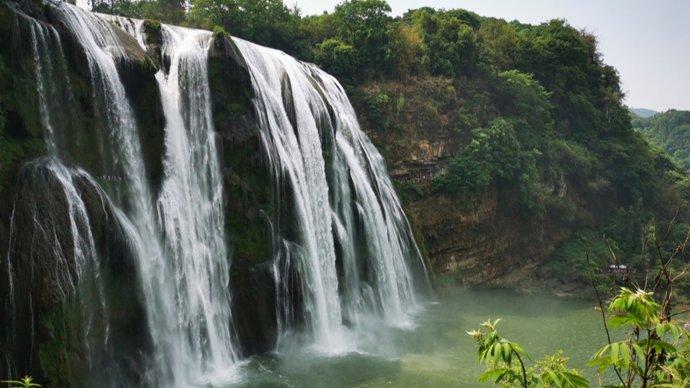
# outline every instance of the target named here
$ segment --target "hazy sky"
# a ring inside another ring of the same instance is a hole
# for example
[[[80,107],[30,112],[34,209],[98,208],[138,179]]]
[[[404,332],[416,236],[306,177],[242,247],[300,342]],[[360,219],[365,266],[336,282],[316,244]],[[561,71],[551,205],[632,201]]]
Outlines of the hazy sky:
[[[465,0],[388,0],[394,15],[400,15],[409,9],[424,6],[439,8],[464,8],[485,16],[492,16],[529,23],[539,23],[554,18],[564,18],[577,28],[583,28],[597,36],[600,50],[603,54],[605,62],[617,68],[620,73],[628,106],[664,110],[671,108],[690,110],[690,0]],[[304,14],[317,14],[331,10],[342,0],[284,0],[286,4],[297,4]]]

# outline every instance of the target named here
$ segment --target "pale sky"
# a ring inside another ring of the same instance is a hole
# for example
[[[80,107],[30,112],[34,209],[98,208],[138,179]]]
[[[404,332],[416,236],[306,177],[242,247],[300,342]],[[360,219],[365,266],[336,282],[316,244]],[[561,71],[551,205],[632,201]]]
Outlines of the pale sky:
[[[464,8],[485,16],[491,16],[535,24],[555,18],[563,18],[577,28],[584,29],[597,36],[600,50],[606,63],[615,67],[620,73],[628,105],[637,108],[647,108],[662,111],[672,108],[690,110],[690,0],[464,0],[388,0],[394,15],[400,15],[409,9],[430,6],[436,8]],[[331,12],[341,0],[284,0],[287,5],[296,4],[304,14],[319,14],[325,11]]]

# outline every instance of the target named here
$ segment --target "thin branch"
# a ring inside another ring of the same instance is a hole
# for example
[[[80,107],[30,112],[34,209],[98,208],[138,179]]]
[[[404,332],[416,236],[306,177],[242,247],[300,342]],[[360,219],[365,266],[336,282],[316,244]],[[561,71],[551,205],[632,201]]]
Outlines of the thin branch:
[[[521,367],[523,378],[523,387],[527,388],[528,386],[526,372],[525,366],[523,361],[520,355],[514,348],[510,342],[508,342],[509,347],[510,347],[513,352],[517,357]]]
[[[674,214],[674,215],[669,223],[666,231],[664,235],[661,240],[662,242],[666,241],[666,239],[670,234],[672,230],[676,220],[683,206],[682,204],[677,207],[677,208]]]
[[[656,277],[655,285],[652,291],[656,291],[660,284],[661,278],[664,275],[668,273],[668,267],[671,263],[679,254],[684,253],[686,247],[690,239],[690,230],[685,238],[683,242],[677,246],[669,257],[665,262],[661,254],[659,242],[655,240],[657,252],[662,267],[660,268],[659,272]]]

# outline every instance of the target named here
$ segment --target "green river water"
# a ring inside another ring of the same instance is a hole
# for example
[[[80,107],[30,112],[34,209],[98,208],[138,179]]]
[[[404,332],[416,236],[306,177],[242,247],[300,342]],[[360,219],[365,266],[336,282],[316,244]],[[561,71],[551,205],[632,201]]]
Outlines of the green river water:
[[[477,327],[487,319],[503,318],[499,327],[504,336],[523,345],[534,360],[562,348],[573,366],[582,370],[594,386],[598,386],[596,372],[586,366],[587,359],[606,341],[599,314],[594,308],[594,302],[564,299],[545,295],[528,295],[502,290],[485,291],[458,291],[436,298],[436,302],[426,303],[414,317],[414,327],[394,329],[372,323],[370,330],[351,339],[355,350],[333,355],[296,347],[294,351],[285,350],[273,355],[256,357],[243,367],[242,387],[479,387],[488,385],[477,383],[477,377],[483,369],[477,364],[474,343],[464,332]]]

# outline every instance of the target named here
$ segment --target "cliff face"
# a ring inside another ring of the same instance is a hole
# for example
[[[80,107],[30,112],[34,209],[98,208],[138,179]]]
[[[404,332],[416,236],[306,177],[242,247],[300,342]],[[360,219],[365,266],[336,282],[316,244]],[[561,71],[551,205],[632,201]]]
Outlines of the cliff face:
[[[502,214],[501,205],[496,192],[492,190],[474,209],[468,209],[457,200],[442,194],[430,196],[407,203],[406,209],[424,244],[439,287],[447,283],[473,286],[478,285],[502,287],[522,287],[535,278],[537,266],[552,253],[565,234],[549,229],[547,225],[526,222],[522,220]],[[400,182],[405,182],[405,176],[395,176]]]
[[[452,194],[438,188],[437,179],[447,173],[451,160],[470,151],[474,127],[484,126],[502,112],[501,102],[492,90],[496,87],[474,80],[422,76],[399,81],[373,81],[351,87],[350,91],[362,125],[386,158],[391,175],[394,179],[438,287],[451,285],[541,288],[547,284],[559,289],[577,289],[588,280],[581,273],[586,252],[598,251],[592,261],[603,266],[608,262],[608,250],[602,248],[604,237],[621,239],[613,246],[624,260],[637,260],[626,249],[638,252],[642,245],[643,225],[657,222],[662,226],[684,201],[677,189],[658,187],[658,194],[649,195],[631,205],[624,188],[607,175],[617,162],[612,154],[596,155],[594,151],[588,155],[589,161],[575,168],[580,163],[571,148],[549,143],[540,150],[537,163],[541,195],[536,200],[544,210],[538,214],[521,212],[519,184],[523,178],[519,175],[510,181],[494,181],[476,196],[464,189]],[[620,140],[638,149],[627,157],[655,160],[655,168],[668,169],[666,174],[676,174],[664,156],[651,153],[651,148],[628,130]],[[508,154],[498,154],[510,163],[515,163]],[[636,169],[635,164],[627,161],[629,170]],[[466,188],[471,186],[468,180],[460,185]]]
[[[458,112],[462,106],[471,104],[457,92],[452,80],[436,77],[425,77],[406,82],[369,83],[352,92],[363,127],[386,158],[390,173],[401,193],[407,214],[415,230],[418,242],[424,251],[437,285],[455,284],[472,286],[479,285],[507,287],[519,286],[534,278],[536,266],[552,253],[556,246],[566,235],[565,231],[554,230],[547,223],[524,220],[506,211],[512,201],[496,186],[477,199],[437,192],[432,189],[434,178],[443,172],[449,160],[461,151],[467,140],[467,131],[458,130]],[[393,102],[376,101],[377,96],[383,96]]]
[[[124,224],[117,212],[127,210],[127,203],[117,211],[108,198],[126,197],[124,174],[112,158],[108,118],[101,113],[108,110],[99,99],[98,78],[90,67],[88,54],[53,6],[28,2],[0,5],[0,129],[0,231],[2,279],[0,283],[0,377],[28,374],[57,386],[86,385],[99,381],[115,381],[128,385],[144,384],[141,372],[150,367],[152,349],[137,262],[129,224]],[[247,66],[228,35],[214,35],[208,62],[214,125],[219,137],[227,242],[232,249],[233,316],[241,354],[247,355],[270,350],[274,346],[276,331],[276,287],[271,263],[272,233],[270,219],[275,218],[273,186],[250,101],[252,93]],[[135,38],[119,28],[113,28],[123,52],[116,59],[117,71],[136,119],[146,177],[154,198],[160,189],[163,173],[165,120],[155,74],[171,60],[161,52],[161,27],[157,21],[144,22],[146,51],[142,50]],[[47,131],[41,100],[45,98],[52,132]],[[47,143],[54,141],[60,159]]]
[[[131,237],[105,192],[119,193],[122,172],[108,155],[107,119],[98,114],[106,102],[96,99],[87,57],[76,36],[71,34],[52,7],[34,1],[21,4],[0,4],[0,106],[0,244],[4,247],[1,261],[3,270],[0,294],[2,305],[0,351],[3,359],[0,368],[1,376],[33,375],[56,386],[89,385],[99,381],[117,380],[129,385],[141,380],[140,366],[146,364],[151,348]],[[122,32],[125,53],[117,64],[126,86],[125,92],[135,101],[133,112],[139,125],[148,179],[155,191],[159,185],[162,173],[163,133],[164,121],[157,87],[153,60],[141,50],[135,41]],[[61,162],[48,150],[59,146]],[[51,110],[50,118],[42,109]]]
[[[0,244],[3,248],[0,293],[2,304],[0,351],[0,376],[28,373],[58,386],[85,385],[101,378],[126,384],[140,384],[151,349],[134,249],[104,190],[117,197],[123,174],[108,154],[111,144],[103,143],[108,125],[100,113],[107,109],[100,108],[86,53],[51,7],[32,2],[20,5],[0,4],[0,75],[4,89],[0,94],[0,199]],[[227,36],[216,36],[210,55],[210,74],[214,87],[214,117],[223,148],[228,236],[232,236],[236,266],[233,281],[242,292],[235,293],[238,335],[247,354],[267,350],[272,344],[271,329],[263,327],[275,321],[273,275],[270,268],[255,262],[270,258],[270,233],[259,213],[269,200],[270,182],[261,156],[258,132],[251,118],[249,75]],[[155,74],[165,61],[160,52],[160,24],[146,23],[149,52],[144,52],[127,32],[114,28],[125,52],[118,59],[118,71],[135,115],[149,184],[155,194],[161,186],[165,123]],[[57,99],[48,101],[51,112],[60,112],[53,133],[62,161],[46,156],[49,135],[45,130],[38,102],[42,91]],[[76,245],[71,224],[74,202],[84,206],[83,220],[77,217],[77,229],[94,240],[93,263],[79,263],[86,248]],[[36,52],[31,49],[43,44],[55,51],[45,63],[35,63]],[[36,76],[47,63],[56,79],[42,80],[52,88],[46,93]],[[89,344],[84,335],[97,336],[108,331],[108,346]],[[74,193],[64,191],[64,178],[74,184]],[[93,305],[102,303],[96,319]]]

